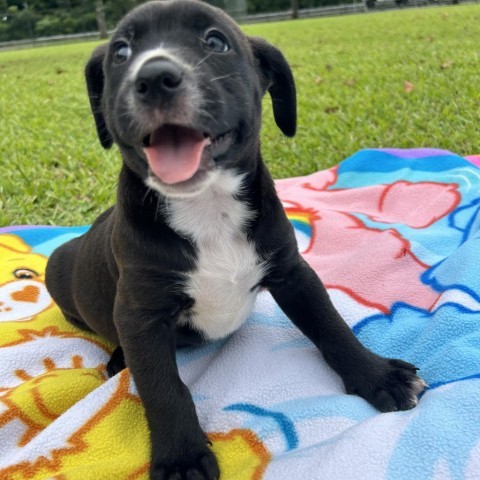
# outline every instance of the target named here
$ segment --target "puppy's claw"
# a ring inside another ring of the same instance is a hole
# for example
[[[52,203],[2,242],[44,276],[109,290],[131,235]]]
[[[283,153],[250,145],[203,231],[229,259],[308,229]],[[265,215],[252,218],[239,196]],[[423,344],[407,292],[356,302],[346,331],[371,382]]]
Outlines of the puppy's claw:
[[[390,364],[396,367],[409,370],[415,371],[415,372],[419,370],[416,366],[408,362],[398,359],[390,359]]]
[[[415,395],[417,395],[421,393],[425,390],[429,388],[429,385],[420,377],[416,377],[412,382],[412,390],[414,391]],[[417,371],[419,370],[418,368]]]
[[[408,410],[414,408],[418,403],[418,396],[428,386],[421,378],[416,375],[418,368],[407,362],[395,359],[386,359],[381,357],[377,357],[374,368],[369,368],[368,373],[354,376],[354,381],[348,380],[345,383],[347,393],[355,393],[364,398],[382,413]]]
[[[418,403],[418,395],[425,389],[426,383],[415,373],[419,370],[413,365],[403,361],[395,360],[387,360],[390,368],[387,370],[383,380],[383,388],[387,390],[395,402],[396,409],[385,409],[386,405],[382,404],[381,411],[387,411],[408,410],[414,408]]]

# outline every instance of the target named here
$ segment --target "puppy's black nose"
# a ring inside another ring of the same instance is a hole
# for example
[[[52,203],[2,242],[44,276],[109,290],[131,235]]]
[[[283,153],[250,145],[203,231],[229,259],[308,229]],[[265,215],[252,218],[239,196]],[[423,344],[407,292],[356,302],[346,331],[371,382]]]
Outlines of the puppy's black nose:
[[[136,95],[140,99],[146,101],[154,101],[169,95],[175,94],[182,84],[183,76],[183,72],[181,68],[169,60],[165,59],[154,59],[144,64],[139,70],[135,84]]]

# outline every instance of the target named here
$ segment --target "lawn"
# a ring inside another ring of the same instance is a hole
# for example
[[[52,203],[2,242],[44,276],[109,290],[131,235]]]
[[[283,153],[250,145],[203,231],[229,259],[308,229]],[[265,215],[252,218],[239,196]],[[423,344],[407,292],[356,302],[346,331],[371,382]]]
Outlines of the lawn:
[[[299,120],[298,135],[292,140],[284,138],[273,122],[269,101],[264,103],[263,154],[275,178],[301,175],[332,166],[359,149],[371,147],[433,147],[449,149],[461,155],[480,152],[480,5],[461,6],[397,11],[382,13],[253,25],[244,27],[247,33],[264,37],[282,49],[291,64],[297,81]],[[16,51],[0,52],[0,162],[3,169],[0,182],[0,225],[17,224],[87,224],[113,202],[120,159],[116,149],[105,152],[97,141],[83,81],[83,67],[95,42]]]

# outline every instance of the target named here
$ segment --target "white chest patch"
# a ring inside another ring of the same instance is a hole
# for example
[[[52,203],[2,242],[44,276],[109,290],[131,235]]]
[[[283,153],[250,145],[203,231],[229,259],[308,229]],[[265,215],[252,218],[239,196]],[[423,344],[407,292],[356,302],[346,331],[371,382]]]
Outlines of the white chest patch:
[[[257,285],[263,277],[265,266],[256,253],[254,245],[247,239],[243,228],[252,216],[246,205],[233,197],[240,190],[243,176],[222,172],[213,186],[194,198],[172,199],[168,209],[170,226],[180,234],[192,239],[197,249],[196,268],[188,278],[186,286],[187,292],[195,301],[189,320],[193,327],[200,331],[209,339],[216,339],[226,336],[238,328],[251,312],[258,290]]]

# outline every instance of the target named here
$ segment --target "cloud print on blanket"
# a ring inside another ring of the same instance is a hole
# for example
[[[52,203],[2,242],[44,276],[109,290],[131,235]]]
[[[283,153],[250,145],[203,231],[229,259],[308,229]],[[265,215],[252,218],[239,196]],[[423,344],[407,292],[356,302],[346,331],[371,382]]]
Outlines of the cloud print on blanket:
[[[480,479],[480,213],[480,159],[472,157],[469,161],[446,151],[430,149],[402,150],[363,150],[331,169],[308,176],[277,181],[277,189],[297,237],[300,252],[322,277],[334,302],[355,333],[374,352],[416,363],[429,386],[414,411],[380,414],[361,398],[345,394],[340,379],[329,369],[311,343],[287,319],[267,292],[262,292],[248,321],[230,337],[198,348],[179,351],[177,357],[182,379],[191,389],[203,428],[208,433],[220,462],[224,480],[336,479],[365,478],[392,480],[419,479]],[[56,246],[86,231],[87,227],[23,227],[0,228],[0,461],[0,479],[53,478],[147,478],[149,444],[143,410],[128,370],[108,380],[104,369],[112,347],[98,337],[68,325],[43,288],[46,259]]]

